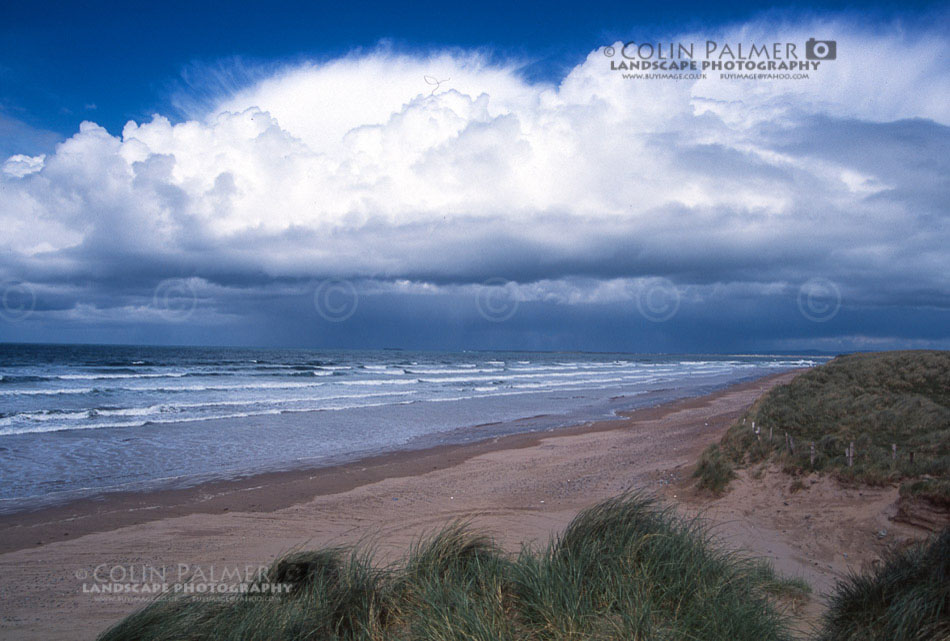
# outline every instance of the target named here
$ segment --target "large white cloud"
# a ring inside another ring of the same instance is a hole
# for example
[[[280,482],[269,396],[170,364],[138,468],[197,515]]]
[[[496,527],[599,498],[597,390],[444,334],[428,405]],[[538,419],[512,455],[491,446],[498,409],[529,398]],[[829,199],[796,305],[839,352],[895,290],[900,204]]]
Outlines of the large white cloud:
[[[751,22],[711,34],[682,34],[675,39],[701,43],[707,38],[743,43],[834,38],[839,56],[803,80],[727,81],[711,71],[704,80],[624,80],[598,48],[557,84],[531,83],[519,74],[517,62],[498,63],[479,53],[396,54],[384,49],[331,61],[295,65],[221,98],[210,112],[178,124],[158,114],[149,122],[129,123],[117,136],[90,122],[47,157],[13,156],[3,165],[0,212],[5,278],[56,280],[80,275],[108,280],[136,257],[157,272],[185,259],[203,279],[235,282],[244,277],[341,277],[476,282],[494,274],[532,284],[529,295],[542,299],[546,287],[561,301],[590,301],[621,290],[613,279],[666,276],[683,283],[746,282],[763,288],[820,275],[833,279],[858,298],[907,290],[911,280],[930,303],[946,295],[950,271],[946,173],[950,104],[949,37],[940,29],[866,27],[844,18],[800,23]],[[859,127],[863,139],[829,144],[846,127]],[[894,167],[895,158],[916,156],[920,161]],[[557,280],[583,276],[567,288]]]

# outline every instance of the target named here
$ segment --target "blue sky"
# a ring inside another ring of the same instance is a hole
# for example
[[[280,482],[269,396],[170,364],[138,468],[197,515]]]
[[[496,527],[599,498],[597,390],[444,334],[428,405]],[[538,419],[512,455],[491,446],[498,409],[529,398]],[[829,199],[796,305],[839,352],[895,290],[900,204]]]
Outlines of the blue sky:
[[[805,4],[766,10],[748,3],[613,4],[414,3],[410,6],[233,3],[227,9],[172,2],[134,7],[95,3],[5,4],[0,13],[0,216],[7,237],[0,241],[0,340],[357,347],[579,349],[653,351],[841,350],[949,346],[948,228],[950,133],[947,10],[939,3]],[[804,42],[809,37],[838,41],[838,56],[802,79],[748,81],[726,79],[626,80],[611,70],[603,46],[628,41]]]

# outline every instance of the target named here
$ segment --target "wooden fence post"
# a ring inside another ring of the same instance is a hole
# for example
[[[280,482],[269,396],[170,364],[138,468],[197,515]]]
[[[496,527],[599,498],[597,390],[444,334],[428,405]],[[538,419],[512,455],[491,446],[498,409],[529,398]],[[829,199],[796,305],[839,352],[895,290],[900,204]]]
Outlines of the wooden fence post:
[[[897,457],[897,445],[893,443],[892,444],[892,461],[896,463]]]
[[[813,468],[814,467],[816,455],[815,445],[813,441],[810,444],[810,464]]]

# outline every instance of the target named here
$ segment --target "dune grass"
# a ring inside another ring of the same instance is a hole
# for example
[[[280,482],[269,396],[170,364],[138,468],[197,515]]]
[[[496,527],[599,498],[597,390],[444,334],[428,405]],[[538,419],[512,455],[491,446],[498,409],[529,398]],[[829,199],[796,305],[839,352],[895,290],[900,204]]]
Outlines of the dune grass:
[[[946,529],[928,543],[922,542],[886,557],[877,569],[867,573],[851,575],[839,583],[834,593],[819,636],[818,641],[950,641],[950,529]]]
[[[541,548],[524,547],[518,555],[505,554],[488,538],[457,522],[414,544],[398,564],[377,568],[370,553],[335,549],[292,554],[274,564],[268,578],[294,584],[291,593],[253,599],[242,596],[232,601],[162,598],[102,634],[103,641],[135,641],[237,639],[417,640],[556,641],[580,639],[621,640],[783,641],[790,638],[781,604],[804,595],[807,585],[778,578],[767,564],[726,551],[710,540],[701,522],[683,520],[649,498],[629,493],[581,512],[562,533]]]
[[[740,467],[773,461],[792,474],[827,472],[842,480],[877,485],[906,481],[903,492],[936,501],[950,501],[950,351],[903,351],[844,355],[795,377],[789,384],[776,387],[756,402],[728,431],[719,444],[703,455],[716,462],[715,477],[726,478],[725,465]],[[846,451],[854,442],[854,456],[849,467]],[[810,444],[815,445],[815,457],[812,461]]]
[[[730,462],[716,443],[703,451],[693,476],[698,479],[698,486],[703,489],[707,489],[717,494],[722,493],[727,487],[729,483],[736,475]]]

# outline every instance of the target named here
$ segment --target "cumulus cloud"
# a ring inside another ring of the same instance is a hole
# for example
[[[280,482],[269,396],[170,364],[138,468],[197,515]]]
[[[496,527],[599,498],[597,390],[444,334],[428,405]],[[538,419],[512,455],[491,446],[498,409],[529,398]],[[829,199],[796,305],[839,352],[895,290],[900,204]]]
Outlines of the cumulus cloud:
[[[136,308],[127,297],[171,276],[198,277],[217,287],[259,288],[269,283],[298,283],[331,276],[352,279],[410,296],[472,286],[496,276],[513,282],[524,299],[564,305],[588,305],[634,298],[641,284],[662,276],[699,299],[793,291],[808,278],[823,277],[838,283],[850,305],[950,307],[947,208],[950,197],[950,73],[944,67],[950,45],[945,29],[865,24],[843,17],[791,23],[763,19],[709,33],[679,34],[673,40],[759,43],[836,38],[839,56],[801,80],[748,81],[720,79],[718,72],[696,80],[625,80],[598,47],[557,83],[531,83],[519,74],[520,61],[499,62],[480,52],[394,53],[386,49],[275,69],[181,123],[157,114],[149,122],[129,122],[118,136],[89,121],[47,156],[12,155],[3,165],[0,207],[4,276],[37,283],[88,282],[110,288],[117,310]]]
[[[2,167],[3,173],[16,178],[21,178],[29,174],[39,171],[43,168],[45,159],[45,153],[38,156],[29,156],[22,154],[16,154],[7,158]]]

